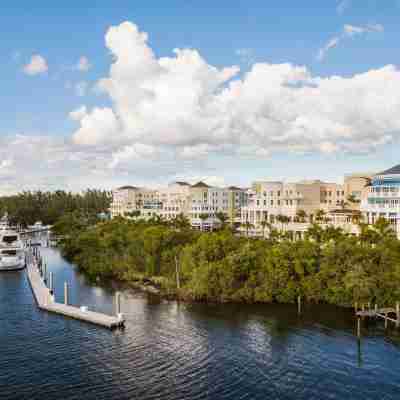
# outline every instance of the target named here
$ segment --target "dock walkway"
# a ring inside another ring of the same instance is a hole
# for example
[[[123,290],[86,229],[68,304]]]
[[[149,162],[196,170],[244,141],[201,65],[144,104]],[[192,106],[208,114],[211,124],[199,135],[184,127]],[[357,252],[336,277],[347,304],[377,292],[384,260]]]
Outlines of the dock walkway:
[[[84,321],[111,329],[123,326],[125,321],[122,315],[112,316],[96,312],[90,311],[73,306],[56,302],[51,292],[44,282],[37,266],[36,260],[32,257],[27,265],[27,273],[30,284],[39,309],[58,314],[75,319]]]

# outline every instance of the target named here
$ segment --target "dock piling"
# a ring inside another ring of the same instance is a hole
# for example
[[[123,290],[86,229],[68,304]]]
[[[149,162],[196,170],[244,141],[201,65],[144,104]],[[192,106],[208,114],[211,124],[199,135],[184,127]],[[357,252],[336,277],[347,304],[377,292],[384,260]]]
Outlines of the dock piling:
[[[53,277],[54,279],[53,274],[53,272],[50,272],[49,275],[49,290],[51,295],[55,294],[54,293],[54,289],[53,284],[54,286]]]
[[[68,305],[68,283],[66,282],[64,282],[64,304],[67,305]]]
[[[357,336],[359,340],[361,337],[361,318],[358,317],[357,320]]]
[[[396,302],[396,328],[399,328],[400,326],[400,303],[398,302]]]
[[[298,307],[298,313],[300,316],[301,312],[301,296],[299,295],[297,299]]]

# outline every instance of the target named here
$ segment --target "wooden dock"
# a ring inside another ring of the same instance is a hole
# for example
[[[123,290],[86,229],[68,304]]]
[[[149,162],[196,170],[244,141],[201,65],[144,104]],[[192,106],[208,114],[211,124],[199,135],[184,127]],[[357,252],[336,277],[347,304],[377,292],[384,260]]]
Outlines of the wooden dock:
[[[123,326],[125,321],[122,315],[119,311],[117,316],[112,316],[96,312],[90,311],[85,308],[80,308],[66,304],[57,303],[54,298],[50,290],[45,283],[38,268],[38,265],[35,258],[31,257],[27,265],[27,273],[30,284],[39,309],[58,314],[75,319],[87,322],[111,329]],[[119,307],[119,299],[118,301],[118,309]]]
[[[355,310],[355,314],[357,318],[357,336],[360,337],[361,335],[361,320],[368,318],[380,319],[384,320],[385,328],[388,328],[388,323],[391,322],[395,324],[396,328],[400,328],[400,304],[398,301],[395,308],[389,307],[384,308],[380,308],[376,305],[372,309],[368,303],[367,309],[363,304],[360,311],[356,303]]]

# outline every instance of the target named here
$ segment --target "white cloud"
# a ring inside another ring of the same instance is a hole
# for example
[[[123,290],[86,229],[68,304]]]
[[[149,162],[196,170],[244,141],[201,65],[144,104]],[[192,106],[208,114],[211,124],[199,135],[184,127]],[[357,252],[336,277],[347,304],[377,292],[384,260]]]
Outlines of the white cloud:
[[[70,118],[75,121],[80,121],[86,116],[87,112],[87,109],[84,105],[75,110],[70,112],[69,115]]]
[[[75,68],[79,71],[83,72],[87,72],[92,66],[89,60],[86,56],[81,56]]]
[[[395,66],[389,65],[348,77],[336,76],[321,77],[313,75],[306,67],[288,64],[255,63],[246,74],[240,74],[238,67],[217,68],[211,65],[194,49],[176,49],[171,56],[157,58],[147,42],[147,35],[130,22],[109,29],[106,36],[106,44],[113,56],[110,73],[97,84],[110,99],[110,106],[90,108],[84,104],[68,115],[77,126],[71,137],[62,138],[34,135],[0,136],[0,160],[12,160],[12,165],[3,164],[4,173],[0,173],[0,190],[61,187],[77,189],[89,186],[111,187],[126,182],[139,185],[157,183],[164,184],[178,176],[199,178],[224,176],[229,171],[240,171],[250,158],[265,161],[275,153],[360,153],[374,151],[377,147],[400,139],[400,70]]]
[[[127,22],[109,29],[106,36],[106,44],[114,57],[109,76],[101,80],[98,86],[111,97],[112,107],[86,110],[73,137],[75,144],[95,147],[109,145],[114,148],[142,144],[157,148],[166,154],[172,151],[181,160],[204,159],[211,154],[265,157],[276,151],[308,152],[367,151],[379,144],[386,143],[397,133],[400,123],[396,107],[400,107],[400,100],[393,89],[400,86],[400,72],[395,66],[389,66],[347,78],[338,76],[323,78],[312,76],[306,68],[287,64],[256,63],[241,79],[238,75],[239,69],[235,66],[218,69],[207,63],[195,49],[175,49],[173,57],[156,58],[152,50],[147,43],[147,34],[139,31],[136,25]],[[361,34],[356,27],[345,26],[343,35]],[[366,32],[382,30],[377,24],[361,28]],[[329,41],[327,49],[337,46],[339,39]],[[391,98],[390,102],[381,100]]]
[[[23,70],[25,74],[32,76],[40,74],[42,74],[48,71],[48,67],[46,59],[42,56],[38,54],[36,54],[31,56],[30,62],[23,67]]]
[[[348,38],[353,37],[357,35],[362,35],[368,33],[375,33],[384,32],[384,26],[380,24],[371,24],[364,26],[357,26],[346,24],[343,28],[342,33],[330,39],[318,52],[317,56],[317,60],[322,61],[324,60],[329,50],[330,50],[336,47],[344,40]]]

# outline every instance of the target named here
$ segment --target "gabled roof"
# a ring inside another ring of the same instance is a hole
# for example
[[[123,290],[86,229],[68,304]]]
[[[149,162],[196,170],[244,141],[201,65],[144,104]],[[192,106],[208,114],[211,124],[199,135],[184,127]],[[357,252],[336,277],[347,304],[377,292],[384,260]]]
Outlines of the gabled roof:
[[[400,164],[398,165],[397,165],[378,174],[376,175],[393,175],[400,174]]]
[[[239,191],[244,190],[238,187],[232,186],[230,186],[226,189],[234,191]]]
[[[129,190],[127,189],[134,190],[138,190],[138,188],[133,186],[126,185],[126,186],[119,187],[118,190]]]
[[[182,186],[190,186],[190,184],[186,182],[182,181],[176,181],[175,184]]]
[[[191,186],[193,188],[210,188],[210,186],[209,186],[205,183],[201,181]]]

